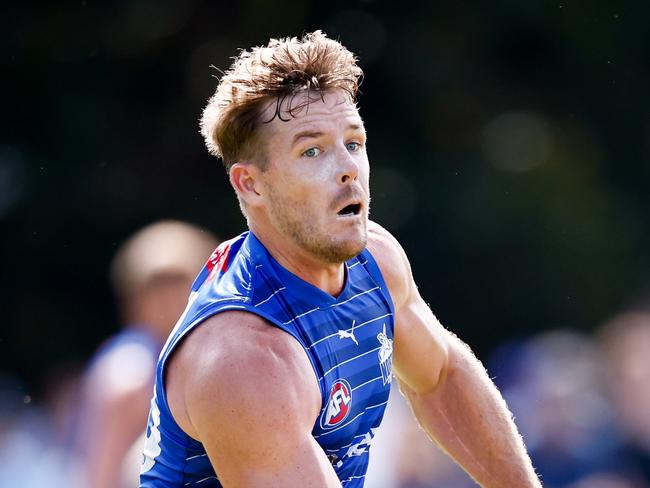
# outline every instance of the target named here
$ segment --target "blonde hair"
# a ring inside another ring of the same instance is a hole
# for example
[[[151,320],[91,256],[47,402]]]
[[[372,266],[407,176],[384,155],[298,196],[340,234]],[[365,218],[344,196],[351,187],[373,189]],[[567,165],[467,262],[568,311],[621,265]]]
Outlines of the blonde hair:
[[[282,119],[284,112],[293,117],[313,100],[309,93],[312,89],[322,97],[324,92],[335,89],[343,90],[354,103],[363,74],[354,54],[337,41],[330,39],[320,31],[304,34],[301,40],[295,37],[270,40],[267,46],[255,47],[248,51],[242,50],[228,70],[222,76],[215,93],[209,100],[203,112],[200,124],[202,134],[210,153],[222,159],[227,170],[241,158],[252,158],[255,163],[263,167],[265,162],[254,134],[261,123],[262,112],[270,101],[276,101],[275,113],[268,123],[276,117]],[[304,103],[293,106],[293,99],[297,93],[305,90],[309,92]]]
[[[167,278],[182,278],[190,280],[196,276],[218,243],[214,235],[203,229],[181,221],[167,220],[151,224],[139,230],[120,247],[112,261],[110,271],[110,277],[114,290],[120,298],[129,299],[148,285]]]

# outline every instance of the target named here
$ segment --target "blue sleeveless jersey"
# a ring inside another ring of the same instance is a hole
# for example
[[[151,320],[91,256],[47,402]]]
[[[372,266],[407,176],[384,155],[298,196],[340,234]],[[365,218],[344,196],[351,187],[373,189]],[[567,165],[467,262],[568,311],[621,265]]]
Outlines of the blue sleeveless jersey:
[[[294,337],[305,351],[313,367],[322,394],[322,409],[313,426],[312,434],[328,457],[344,487],[362,487],[367,468],[370,445],[383,416],[389,394],[392,369],[394,314],[392,301],[378,266],[368,250],[346,262],[346,279],[343,291],[335,298],[292,274],[278,263],[252,233],[248,232],[222,244],[212,255],[194,283],[187,308],[172,332],[159,357],[153,398],[151,403],[140,483],[141,488],[199,487],[203,488],[222,487],[201,443],[188,436],[173,419],[166,397],[163,379],[165,366],[169,356],[182,338],[211,315],[228,310],[242,310],[257,314]]]

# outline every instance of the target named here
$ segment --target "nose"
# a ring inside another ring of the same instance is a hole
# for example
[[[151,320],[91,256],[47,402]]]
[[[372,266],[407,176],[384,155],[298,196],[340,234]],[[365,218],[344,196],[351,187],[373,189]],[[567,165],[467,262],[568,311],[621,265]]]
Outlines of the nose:
[[[341,184],[349,184],[357,180],[359,175],[359,170],[358,163],[345,147],[338,158],[337,177],[337,182]]]

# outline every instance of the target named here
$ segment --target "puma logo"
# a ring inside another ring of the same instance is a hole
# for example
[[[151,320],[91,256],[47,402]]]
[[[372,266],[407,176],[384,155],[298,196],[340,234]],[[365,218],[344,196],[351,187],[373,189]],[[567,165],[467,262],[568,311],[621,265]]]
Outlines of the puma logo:
[[[359,344],[354,334],[355,321],[353,319],[352,327],[348,330],[339,330],[338,333],[338,337],[341,339],[347,338],[351,339],[358,347]]]

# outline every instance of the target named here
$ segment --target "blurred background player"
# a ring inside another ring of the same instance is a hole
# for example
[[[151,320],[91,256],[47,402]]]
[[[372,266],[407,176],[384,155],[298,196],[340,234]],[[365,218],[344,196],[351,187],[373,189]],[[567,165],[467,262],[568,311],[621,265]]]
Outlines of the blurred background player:
[[[624,455],[634,470],[633,477],[637,482],[636,486],[650,486],[650,312],[648,312],[648,306],[645,302],[640,307],[622,312],[608,321],[597,333],[609,367],[610,379],[609,384],[616,409],[616,421],[623,434],[626,446]],[[642,485],[641,480],[646,482]]]
[[[107,340],[100,347],[91,361],[81,383],[81,408],[77,433],[77,449],[86,473],[87,485],[96,488],[115,488],[134,485],[137,481],[140,462],[142,442],[138,442],[136,458],[132,460],[126,454],[143,433],[153,388],[154,370],[159,351],[185,306],[192,281],[217,244],[215,237],[203,229],[178,221],[162,221],[145,227],[132,236],[118,251],[111,265],[110,276],[117,300],[121,321],[125,326],[122,331]]]

